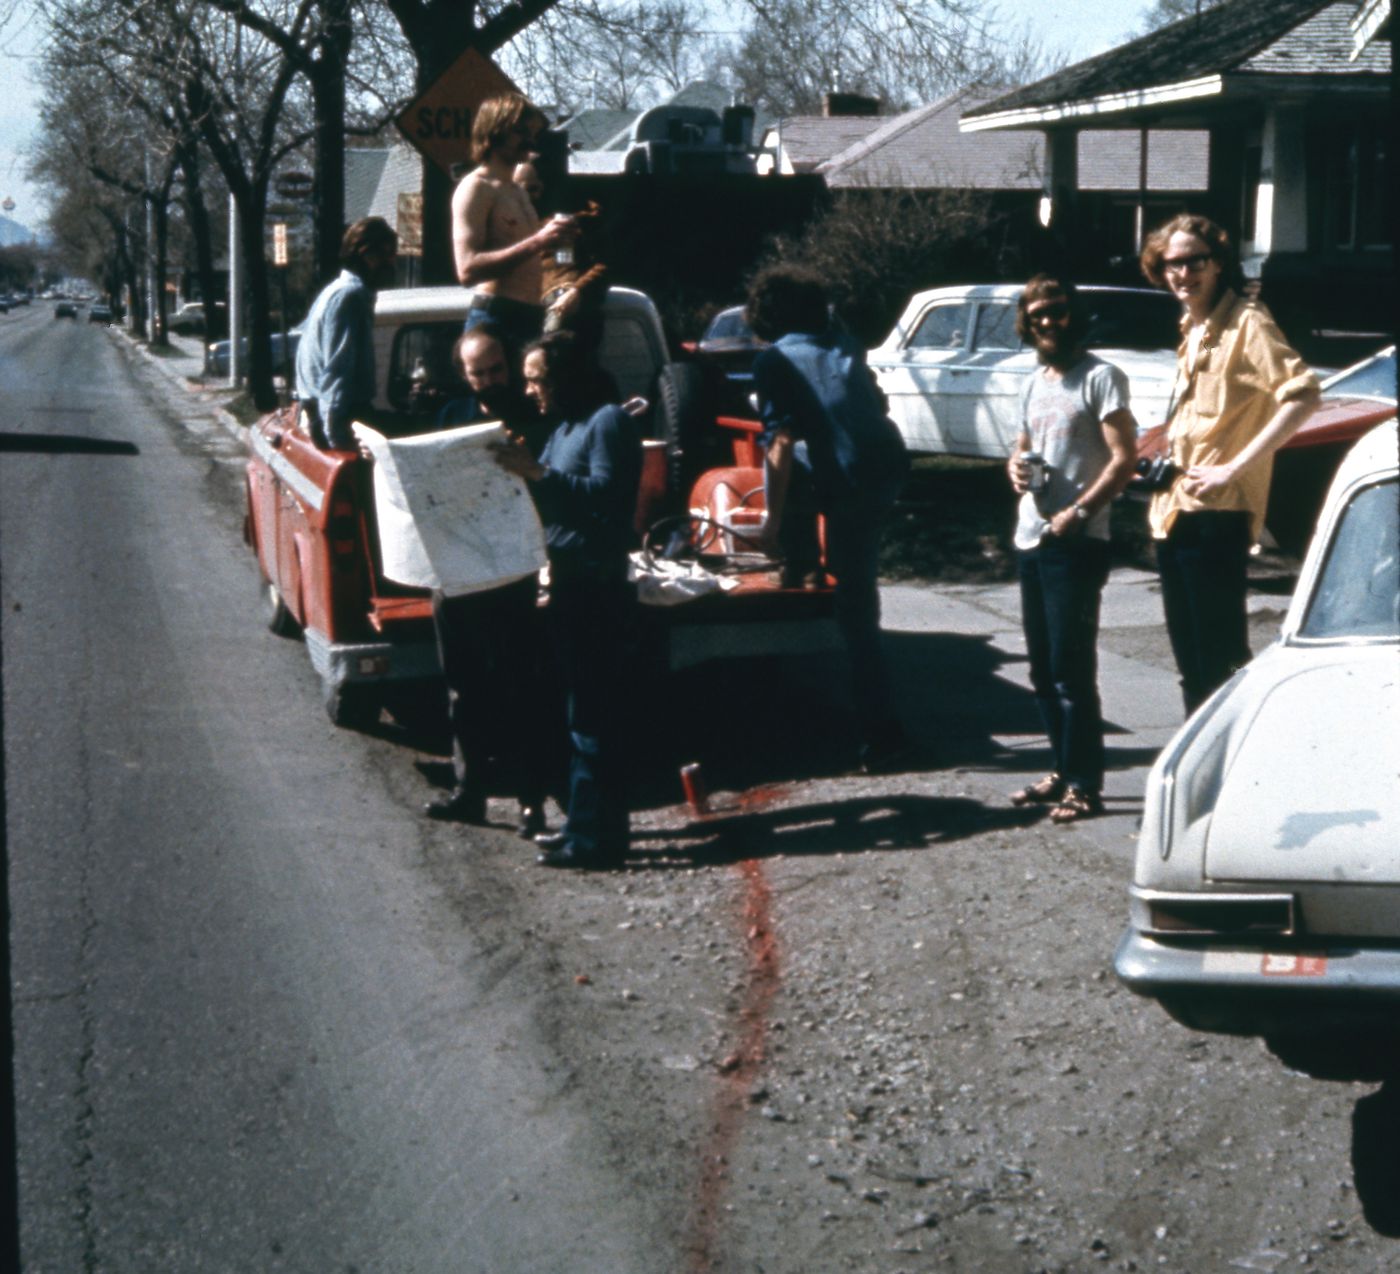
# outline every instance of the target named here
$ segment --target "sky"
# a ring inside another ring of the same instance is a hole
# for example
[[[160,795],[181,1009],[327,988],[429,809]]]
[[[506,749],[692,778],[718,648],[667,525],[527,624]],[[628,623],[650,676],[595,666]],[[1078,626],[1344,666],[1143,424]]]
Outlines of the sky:
[[[44,194],[25,179],[25,151],[38,132],[38,93],[31,78],[43,33],[31,0],[0,0],[0,203],[13,198],[16,207],[7,215],[32,228],[39,228],[45,213]],[[1077,61],[1112,48],[1138,32],[1151,0],[996,0],[995,7],[999,20],[1014,32],[1026,29],[1045,46],[1047,52],[1061,51],[1069,61]]]

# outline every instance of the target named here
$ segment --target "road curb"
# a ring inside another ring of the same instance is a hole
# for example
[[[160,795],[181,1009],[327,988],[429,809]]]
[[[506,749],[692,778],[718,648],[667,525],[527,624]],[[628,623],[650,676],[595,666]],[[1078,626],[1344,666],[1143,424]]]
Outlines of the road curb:
[[[198,402],[201,395],[207,392],[207,387],[191,378],[177,367],[171,366],[168,360],[151,352],[149,343],[136,338],[128,329],[114,327],[108,330],[116,330],[139,355],[167,381],[182,391],[186,396]],[[210,418],[230,436],[242,440],[246,435],[245,426],[224,406],[201,403]]]

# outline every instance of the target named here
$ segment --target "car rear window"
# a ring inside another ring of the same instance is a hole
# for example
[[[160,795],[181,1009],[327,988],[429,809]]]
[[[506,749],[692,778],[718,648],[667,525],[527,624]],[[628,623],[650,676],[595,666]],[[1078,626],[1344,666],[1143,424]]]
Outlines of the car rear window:
[[[416,382],[436,387],[466,392],[454,368],[452,358],[455,344],[463,329],[460,318],[448,321],[405,326],[397,332],[392,349],[386,387],[386,395],[390,404],[396,411],[407,412],[411,410],[410,394]]]
[[[748,336],[751,334],[742,309],[724,311],[714,317],[703,338],[707,340],[736,338]]]
[[[1087,345],[1090,349],[1121,349],[1141,351],[1176,350],[1180,340],[1180,306],[1168,294],[1145,291],[1101,292],[1081,290],[1080,297],[1089,309]]]
[[[1322,639],[1354,637],[1400,638],[1400,482],[1393,479],[1360,489],[1347,504],[1331,544],[1299,635]]]
[[[1392,402],[1396,401],[1397,383],[1397,368],[1394,348],[1387,352],[1368,360],[1328,381],[1323,392],[1326,397],[1341,396],[1373,397]]]
[[[974,346],[977,351],[1015,351],[1021,349],[1021,341],[1016,331],[1016,307],[1011,304],[983,302],[978,311]]]

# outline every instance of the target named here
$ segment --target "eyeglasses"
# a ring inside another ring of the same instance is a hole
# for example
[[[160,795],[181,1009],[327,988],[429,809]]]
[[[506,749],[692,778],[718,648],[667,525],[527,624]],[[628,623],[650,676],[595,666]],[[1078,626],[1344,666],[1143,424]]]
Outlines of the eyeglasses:
[[[1178,258],[1164,258],[1161,263],[1163,273],[1182,272],[1194,274],[1204,269],[1213,258],[1210,254],[1197,254]]]
[[[1044,322],[1061,322],[1069,316],[1069,308],[1067,303],[1061,302],[1051,304],[1035,309],[1027,311],[1027,318],[1031,324],[1038,325]]]

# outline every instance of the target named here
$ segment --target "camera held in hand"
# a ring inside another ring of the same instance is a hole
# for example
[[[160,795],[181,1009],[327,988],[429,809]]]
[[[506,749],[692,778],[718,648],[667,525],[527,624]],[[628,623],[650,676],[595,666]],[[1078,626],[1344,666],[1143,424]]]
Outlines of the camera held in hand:
[[[1136,476],[1130,484],[1134,489],[1151,492],[1164,491],[1171,488],[1181,471],[1166,452],[1153,456],[1138,459],[1135,469]]]

